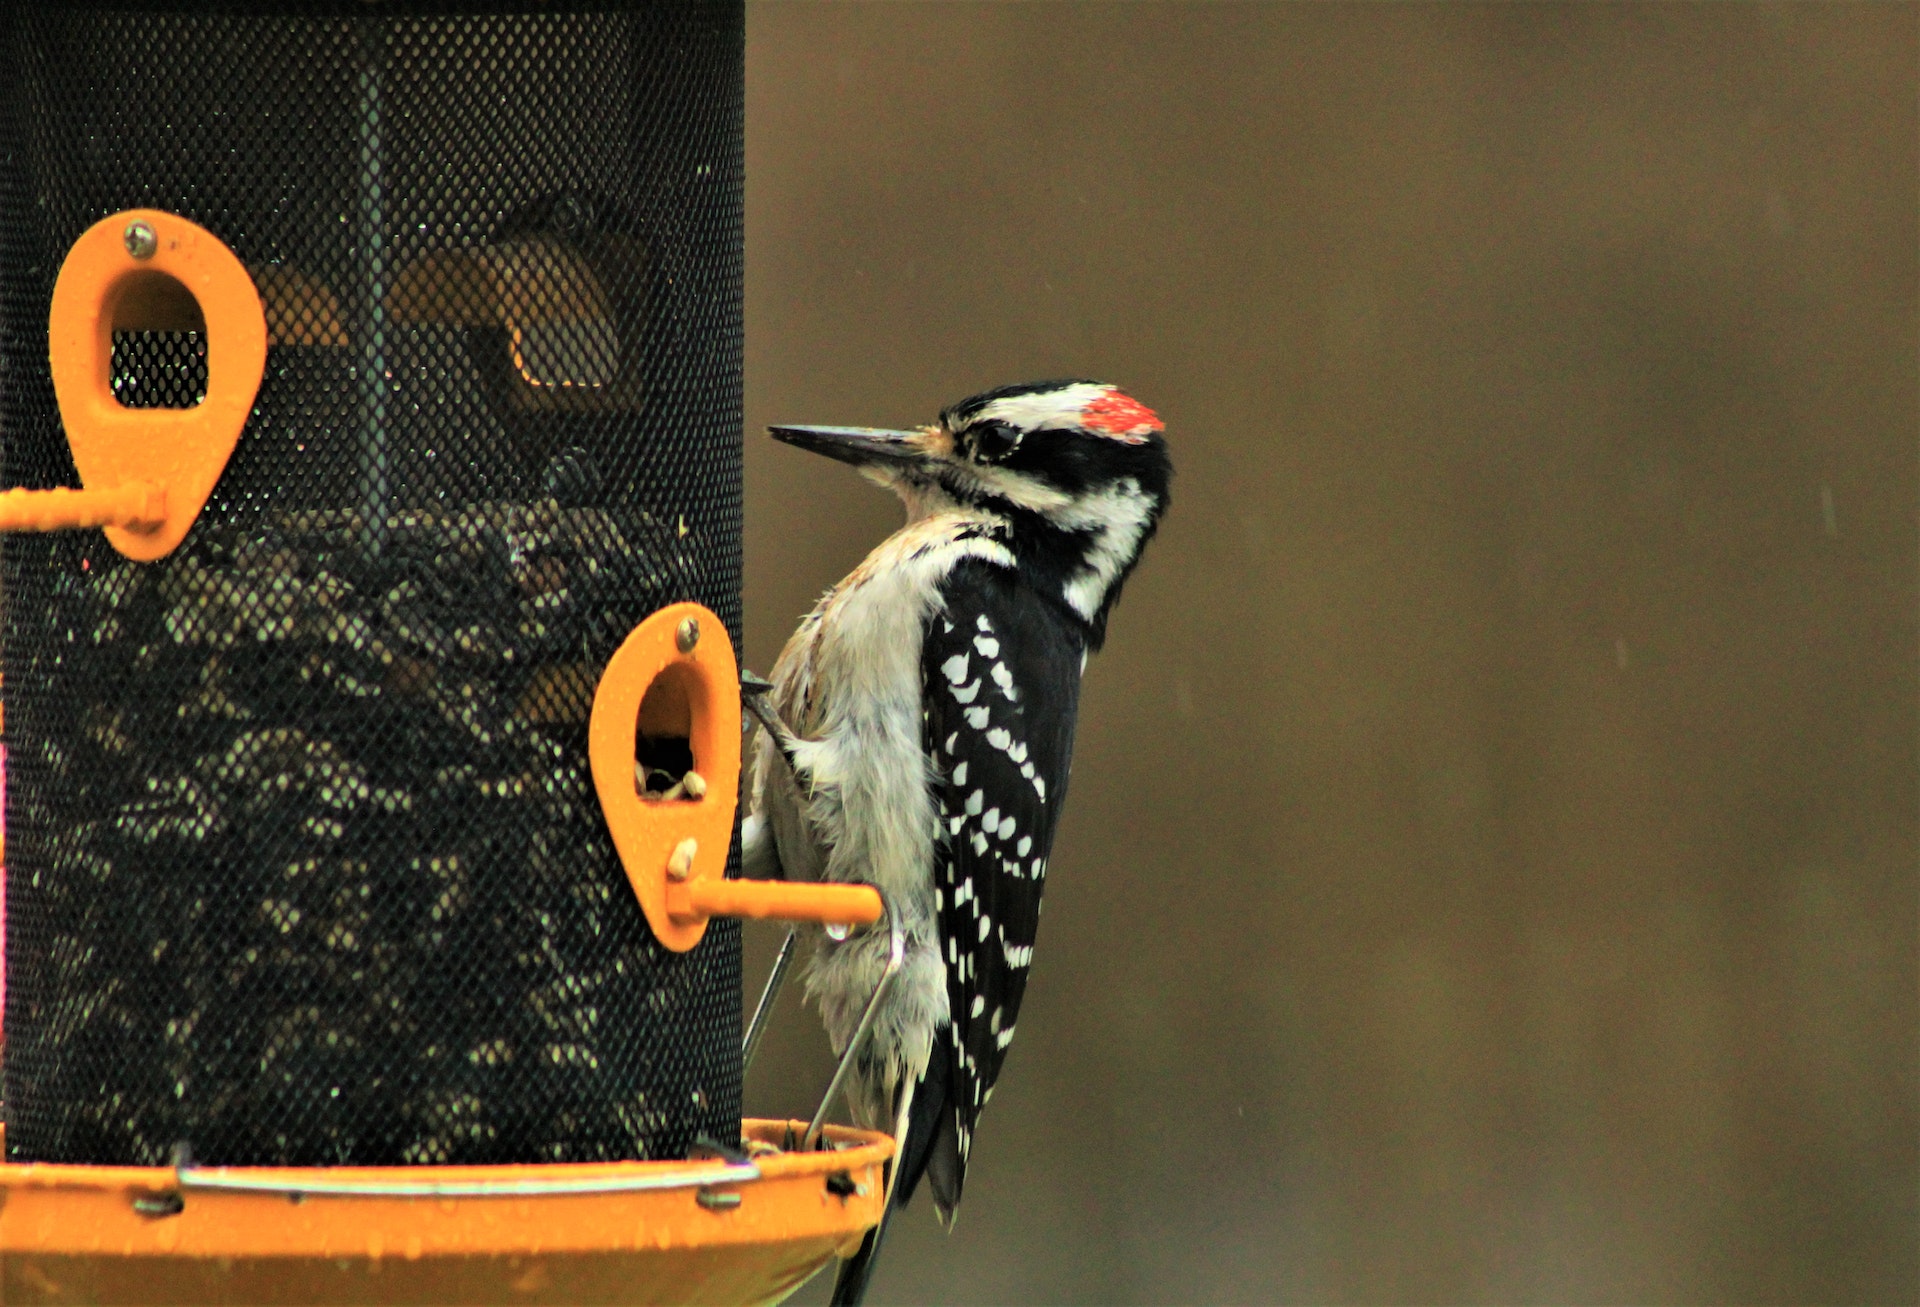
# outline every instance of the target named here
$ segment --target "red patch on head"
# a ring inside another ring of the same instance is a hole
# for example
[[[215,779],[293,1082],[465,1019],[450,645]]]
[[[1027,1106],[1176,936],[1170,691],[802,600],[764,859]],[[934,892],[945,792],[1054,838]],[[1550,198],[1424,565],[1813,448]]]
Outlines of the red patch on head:
[[[1116,389],[1110,389],[1101,396],[1085,405],[1081,415],[1084,426],[1100,434],[1132,443],[1144,443],[1148,435],[1163,431],[1164,427],[1157,414],[1137,401]]]

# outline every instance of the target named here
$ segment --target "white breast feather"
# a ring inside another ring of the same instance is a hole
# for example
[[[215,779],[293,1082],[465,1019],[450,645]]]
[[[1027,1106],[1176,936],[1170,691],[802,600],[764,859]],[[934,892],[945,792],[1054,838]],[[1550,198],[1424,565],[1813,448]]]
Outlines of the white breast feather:
[[[775,832],[784,866],[835,881],[865,881],[880,887],[909,937],[908,961],[871,1047],[898,1049],[903,1058],[876,1082],[856,1089],[856,1115],[881,1128],[893,1127],[886,1108],[899,1077],[917,1078],[924,1069],[933,1032],[947,1017],[945,969],[939,953],[932,870],[938,826],[932,791],[932,765],[922,749],[922,632],[940,602],[940,586],[954,566],[971,556],[1011,567],[1012,554],[996,539],[965,535],[996,519],[954,510],[916,520],[878,546],[854,572],[826,594],[790,640],[773,670],[775,704],[801,738],[795,758],[814,781],[812,793],[802,797],[775,775],[785,765],[764,738],[757,749],[753,803]],[[886,934],[880,929],[820,947],[809,970],[807,989],[818,1001],[836,1050],[843,1048],[886,961]]]

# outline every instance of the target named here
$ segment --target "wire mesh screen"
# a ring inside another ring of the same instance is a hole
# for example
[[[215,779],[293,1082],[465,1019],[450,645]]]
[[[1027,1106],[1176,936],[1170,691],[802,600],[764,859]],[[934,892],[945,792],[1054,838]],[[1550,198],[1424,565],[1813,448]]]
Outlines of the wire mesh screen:
[[[609,842],[587,772],[586,717],[601,668],[635,622],[677,598],[707,603],[739,639],[742,16],[737,2],[503,15],[359,1],[338,5],[85,10],[9,5],[0,50],[0,418],[8,485],[78,485],[51,389],[46,352],[49,297],[66,248],[95,220],[132,206],[171,210],[211,229],[250,268],[269,320],[267,375],[235,455],[188,541],[160,563],[128,563],[95,532],[9,537],[4,543],[6,720],[10,731],[6,1141],[12,1158],[155,1165],[184,1143],[200,1161],[229,1164],[486,1163],[682,1156],[696,1133],[738,1134],[738,929],[719,921],[690,955],[670,955],[653,941]],[[187,303],[115,325],[111,386],[127,407],[189,406],[206,392],[204,329]]]

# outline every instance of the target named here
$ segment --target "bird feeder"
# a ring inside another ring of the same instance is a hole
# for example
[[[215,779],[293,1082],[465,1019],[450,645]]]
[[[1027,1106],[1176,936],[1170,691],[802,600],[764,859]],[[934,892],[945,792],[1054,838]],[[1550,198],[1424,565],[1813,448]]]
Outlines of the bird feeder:
[[[519,13],[360,1],[273,6],[5,7],[0,104],[0,471],[8,746],[4,1165],[0,1165],[0,1292],[6,1299],[758,1301],[777,1299],[878,1221],[890,1139],[813,1124],[741,1121],[740,915],[872,925],[884,907],[870,888],[765,885],[734,880],[741,725],[739,672],[742,11],[735,1]]]

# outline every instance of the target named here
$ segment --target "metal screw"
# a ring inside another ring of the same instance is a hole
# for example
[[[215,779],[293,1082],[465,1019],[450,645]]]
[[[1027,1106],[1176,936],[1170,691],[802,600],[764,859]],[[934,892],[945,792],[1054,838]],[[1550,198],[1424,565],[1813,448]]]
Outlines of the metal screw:
[[[676,630],[676,645],[681,654],[690,653],[700,639],[700,626],[697,618],[687,617],[680,622]]]
[[[136,1195],[132,1202],[133,1210],[138,1214],[149,1217],[168,1217],[180,1214],[184,1209],[184,1199],[178,1191],[166,1191],[158,1193]]]
[[[854,1181],[850,1173],[845,1171],[829,1173],[824,1184],[828,1192],[844,1199],[855,1196],[864,1197],[868,1193],[867,1186]]]
[[[157,233],[150,223],[143,220],[135,220],[126,227],[123,236],[124,246],[131,257],[142,260],[149,258],[156,252],[158,243]]]

